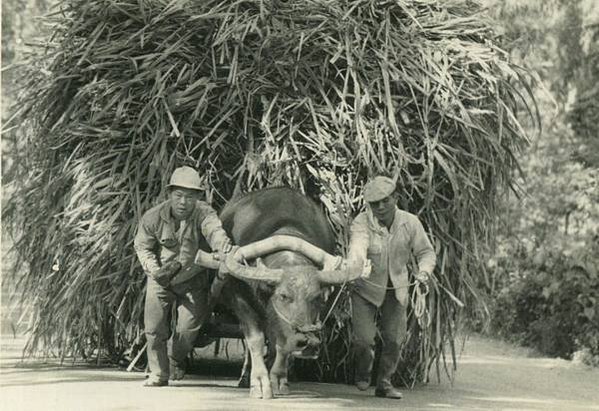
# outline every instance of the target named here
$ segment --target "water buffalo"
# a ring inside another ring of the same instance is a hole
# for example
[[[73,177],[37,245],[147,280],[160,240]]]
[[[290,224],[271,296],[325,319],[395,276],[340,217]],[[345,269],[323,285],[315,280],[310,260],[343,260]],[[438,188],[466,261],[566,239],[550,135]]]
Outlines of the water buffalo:
[[[228,203],[221,213],[222,226],[240,248],[229,254],[224,263],[229,274],[229,279],[222,289],[219,301],[231,309],[238,318],[249,349],[252,366],[250,381],[250,397],[269,399],[275,394],[285,394],[289,392],[287,377],[287,363],[290,356],[315,358],[318,353],[320,324],[318,319],[326,286],[353,280],[362,274],[362,268],[350,267],[339,257],[334,257],[335,243],[333,233],[321,209],[307,197],[291,189],[280,187],[256,191]],[[263,357],[266,338],[277,351],[269,374]]]

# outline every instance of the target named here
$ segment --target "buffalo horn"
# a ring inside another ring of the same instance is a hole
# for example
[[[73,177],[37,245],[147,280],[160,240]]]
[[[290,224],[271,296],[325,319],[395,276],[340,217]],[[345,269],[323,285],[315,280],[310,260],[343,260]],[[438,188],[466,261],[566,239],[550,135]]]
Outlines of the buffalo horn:
[[[245,259],[252,259],[266,255],[277,251],[286,250],[297,252],[303,254],[315,263],[327,270],[337,268],[341,263],[341,257],[337,257],[330,254],[318,247],[301,238],[289,235],[280,234],[258,241],[245,245],[239,249]]]
[[[234,277],[244,280],[244,279],[266,281],[278,282],[283,274],[283,270],[279,269],[271,269],[262,264],[256,267],[249,266],[244,264],[243,261],[250,258],[244,255],[244,246],[228,254],[224,262],[227,271]]]
[[[272,269],[260,264],[256,267],[246,266],[243,260],[251,260],[277,251],[286,250],[301,253],[324,268],[318,274],[321,282],[332,284],[355,280],[363,273],[363,267],[352,264],[351,266],[343,262],[342,258],[334,256],[306,241],[298,237],[287,235],[275,235],[266,239],[254,242],[239,248],[227,256],[225,260],[225,265],[230,274],[238,278],[278,282],[283,273],[283,269]]]
[[[344,261],[339,269],[329,270],[323,270],[318,273],[320,282],[327,284],[338,284],[355,280],[364,274],[369,274],[368,270],[363,265],[354,263],[355,262],[349,263]]]

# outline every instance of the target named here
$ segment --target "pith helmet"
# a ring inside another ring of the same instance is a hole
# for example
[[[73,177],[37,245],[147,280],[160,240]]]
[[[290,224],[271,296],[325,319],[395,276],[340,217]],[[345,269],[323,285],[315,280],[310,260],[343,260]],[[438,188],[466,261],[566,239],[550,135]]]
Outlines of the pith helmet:
[[[386,197],[390,195],[395,191],[396,187],[395,181],[391,178],[383,176],[376,176],[370,180],[365,184],[364,189],[363,195],[366,202],[374,202],[379,201]]]
[[[184,166],[175,169],[166,188],[175,187],[179,187],[197,190],[204,190],[199,174],[192,168],[188,166]]]

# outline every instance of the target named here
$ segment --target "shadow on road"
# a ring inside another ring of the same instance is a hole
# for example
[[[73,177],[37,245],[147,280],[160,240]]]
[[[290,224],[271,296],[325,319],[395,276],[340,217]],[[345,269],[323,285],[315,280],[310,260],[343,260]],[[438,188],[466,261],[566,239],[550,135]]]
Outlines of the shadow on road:
[[[267,401],[248,398],[249,390],[237,388],[237,380],[241,366],[240,361],[197,361],[185,380],[173,382],[169,387],[143,388],[144,372],[129,373],[116,367],[99,368],[77,363],[60,366],[59,362],[21,363],[14,351],[3,349],[0,353],[0,410],[107,410],[122,411],[163,409],[174,410],[223,409],[232,410],[335,409],[474,410],[599,410],[599,370],[586,368],[565,360],[533,357],[525,350],[480,337],[472,337],[467,343],[465,352],[460,359],[454,385],[446,380],[404,391],[404,399],[398,401],[374,397],[374,387],[363,393],[349,385],[306,382],[291,383],[291,395]]]

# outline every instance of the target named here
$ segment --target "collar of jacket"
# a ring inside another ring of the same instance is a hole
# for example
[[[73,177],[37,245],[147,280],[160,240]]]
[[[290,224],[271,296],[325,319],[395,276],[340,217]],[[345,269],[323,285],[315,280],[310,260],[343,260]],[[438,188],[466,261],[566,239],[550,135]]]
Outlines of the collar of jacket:
[[[161,217],[165,222],[169,223],[172,221],[172,217],[170,211],[170,200],[167,200],[162,203],[160,210],[160,213],[159,213]]]
[[[382,225],[380,223],[373,214],[370,206],[367,206],[367,216],[369,225],[373,231],[382,232],[387,232],[387,229]],[[407,224],[407,220],[403,218],[402,211],[395,207],[395,214],[393,222],[391,228],[388,232],[394,232],[398,230],[401,225]]]

